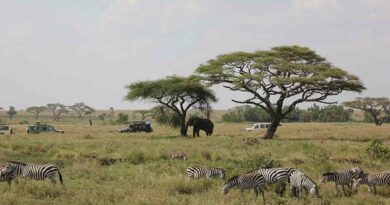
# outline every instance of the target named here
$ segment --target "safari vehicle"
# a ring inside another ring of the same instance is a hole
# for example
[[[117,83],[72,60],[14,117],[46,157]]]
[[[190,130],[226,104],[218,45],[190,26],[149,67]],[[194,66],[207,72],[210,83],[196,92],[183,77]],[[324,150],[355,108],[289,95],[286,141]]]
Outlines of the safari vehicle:
[[[9,125],[0,125],[0,135],[9,135],[14,134],[12,127]]]
[[[142,120],[143,121],[131,121],[130,124],[127,125],[126,128],[122,128],[117,131],[121,133],[130,132],[146,132],[148,133],[153,131],[150,121],[146,121]]]
[[[35,134],[43,132],[53,132],[65,134],[63,130],[58,130],[53,127],[53,126],[46,123],[39,123],[39,122],[34,125],[29,125],[27,128],[26,132],[29,133],[33,133]]]
[[[259,123],[255,123],[251,126],[253,127],[247,128],[244,129],[248,132],[264,128],[265,129],[267,129],[271,124],[272,123],[265,122],[261,122]]]

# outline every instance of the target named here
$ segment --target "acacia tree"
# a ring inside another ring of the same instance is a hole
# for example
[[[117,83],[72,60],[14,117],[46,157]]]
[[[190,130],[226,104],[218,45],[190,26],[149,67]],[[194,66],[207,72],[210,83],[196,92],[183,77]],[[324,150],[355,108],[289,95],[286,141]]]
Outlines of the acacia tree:
[[[80,119],[85,115],[89,114],[89,115],[95,112],[95,111],[92,107],[88,106],[81,102],[79,103],[75,103],[74,105],[70,106],[69,105],[69,109],[73,110],[75,112],[79,119]]]
[[[58,121],[61,114],[68,113],[69,111],[65,105],[58,103],[49,103],[51,104],[47,104],[47,107],[46,105],[48,111],[51,112],[53,116],[53,120],[56,121],[56,120]]]
[[[144,100],[162,105],[176,113],[180,118],[180,133],[183,137],[187,135],[187,128],[185,123],[187,112],[191,107],[200,106],[207,103],[216,102],[215,93],[207,87],[201,84],[197,78],[190,78],[171,76],[163,79],[151,81],[144,81],[133,83],[127,86],[129,90],[125,99],[131,101],[140,100]]]
[[[8,112],[7,110],[7,114],[8,114],[10,119],[13,119],[13,116],[17,114],[17,112],[15,108],[16,107],[10,106]]]
[[[250,97],[242,100],[233,100],[233,102],[244,104],[251,104],[259,107],[268,112],[271,118],[271,124],[267,131],[262,138],[267,139],[272,139],[281,120],[285,118],[299,103],[308,102],[332,103],[325,101],[329,96],[337,95],[345,91],[353,91],[360,92],[365,89],[363,85],[356,76],[349,74],[345,71],[332,65],[314,51],[306,47],[292,46],[282,46],[272,48],[271,50],[251,52],[236,52],[222,55],[210,60],[205,64],[198,67],[196,73],[207,82],[211,84],[221,84],[225,87],[233,91],[248,93]]]
[[[343,103],[344,106],[356,109],[362,110],[369,114],[373,119],[375,123],[377,126],[381,126],[383,122],[387,119],[390,119],[390,99],[385,97],[378,98],[366,97],[364,98],[356,98],[356,99],[352,101],[348,101]]]
[[[133,112],[134,116],[133,116],[134,118],[135,114],[140,114],[141,116],[141,120],[145,120],[146,116],[150,115],[151,114],[151,110],[137,110]]]
[[[26,110],[26,111],[34,114],[36,120],[37,119],[39,118],[39,114],[42,112],[46,111],[47,109],[47,107],[45,106],[31,106],[33,107],[28,107]]]

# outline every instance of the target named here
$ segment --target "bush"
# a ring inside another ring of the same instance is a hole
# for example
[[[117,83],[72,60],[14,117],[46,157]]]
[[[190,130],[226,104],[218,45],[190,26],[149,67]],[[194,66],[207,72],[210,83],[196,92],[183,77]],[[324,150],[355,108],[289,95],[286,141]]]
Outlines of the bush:
[[[29,121],[25,120],[23,120],[18,123],[22,125],[29,124]]]
[[[368,154],[372,159],[389,160],[390,156],[390,152],[388,148],[384,147],[383,146],[383,142],[379,139],[375,139],[371,140],[370,146],[365,150],[369,153]]]
[[[124,124],[128,124],[129,122],[128,114],[120,113],[119,113],[117,117],[117,123]]]

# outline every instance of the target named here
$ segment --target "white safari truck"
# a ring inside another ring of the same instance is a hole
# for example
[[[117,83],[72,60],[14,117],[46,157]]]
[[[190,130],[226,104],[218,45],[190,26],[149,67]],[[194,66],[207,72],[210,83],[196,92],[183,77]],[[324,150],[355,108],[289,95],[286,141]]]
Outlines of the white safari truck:
[[[258,122],[260,123],[255,123],[251,126],[253,127],[247,128],[244,129],[248,132],[253,131],[260,129],[264,129],[262,128],[266,129],[272,124],[268,122]]]
[[[13,128],[12,130],[11,126],[7,125],[0,125],[0,135],[9,135],[13,134]]]

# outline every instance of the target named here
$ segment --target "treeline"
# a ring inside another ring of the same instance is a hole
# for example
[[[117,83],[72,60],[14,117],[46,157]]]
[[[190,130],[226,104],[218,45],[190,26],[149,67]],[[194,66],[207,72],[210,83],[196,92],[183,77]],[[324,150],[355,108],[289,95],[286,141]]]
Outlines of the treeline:
[[[307,109],[302,109],[296,108],[290,113],[286,117],[283,121],[286,122],[346,122],[351,121],[351,116],[353,112],[353,109],[346,109],[340,105],[331,105],[322,107],[315,104]],[[254,107],[247,105],[241,106],[231,109],[226,113],[222,116],[222,120],[226,122],[268,122],[272,120],[268,113],[264,110],[258,107]]]
[[[26,111],[33,114],[35,119],[38,120],[40,116],[40,114],[44,112],[50,112],[54,121],[58,121],[62,116],[68,113],[71,113],[76,115],[78,119],[82,119],[84,116],[88,116],[90,118],[93,113],[95,113],[95,109],[81,102],[80,103],[76,103],[70,106],[68,106],[58,103],[50,103],[44,106],[32,106],[27,108]],[[6,113],[11,121],[18,113],[14,106],[10,106],[8,110]]]

